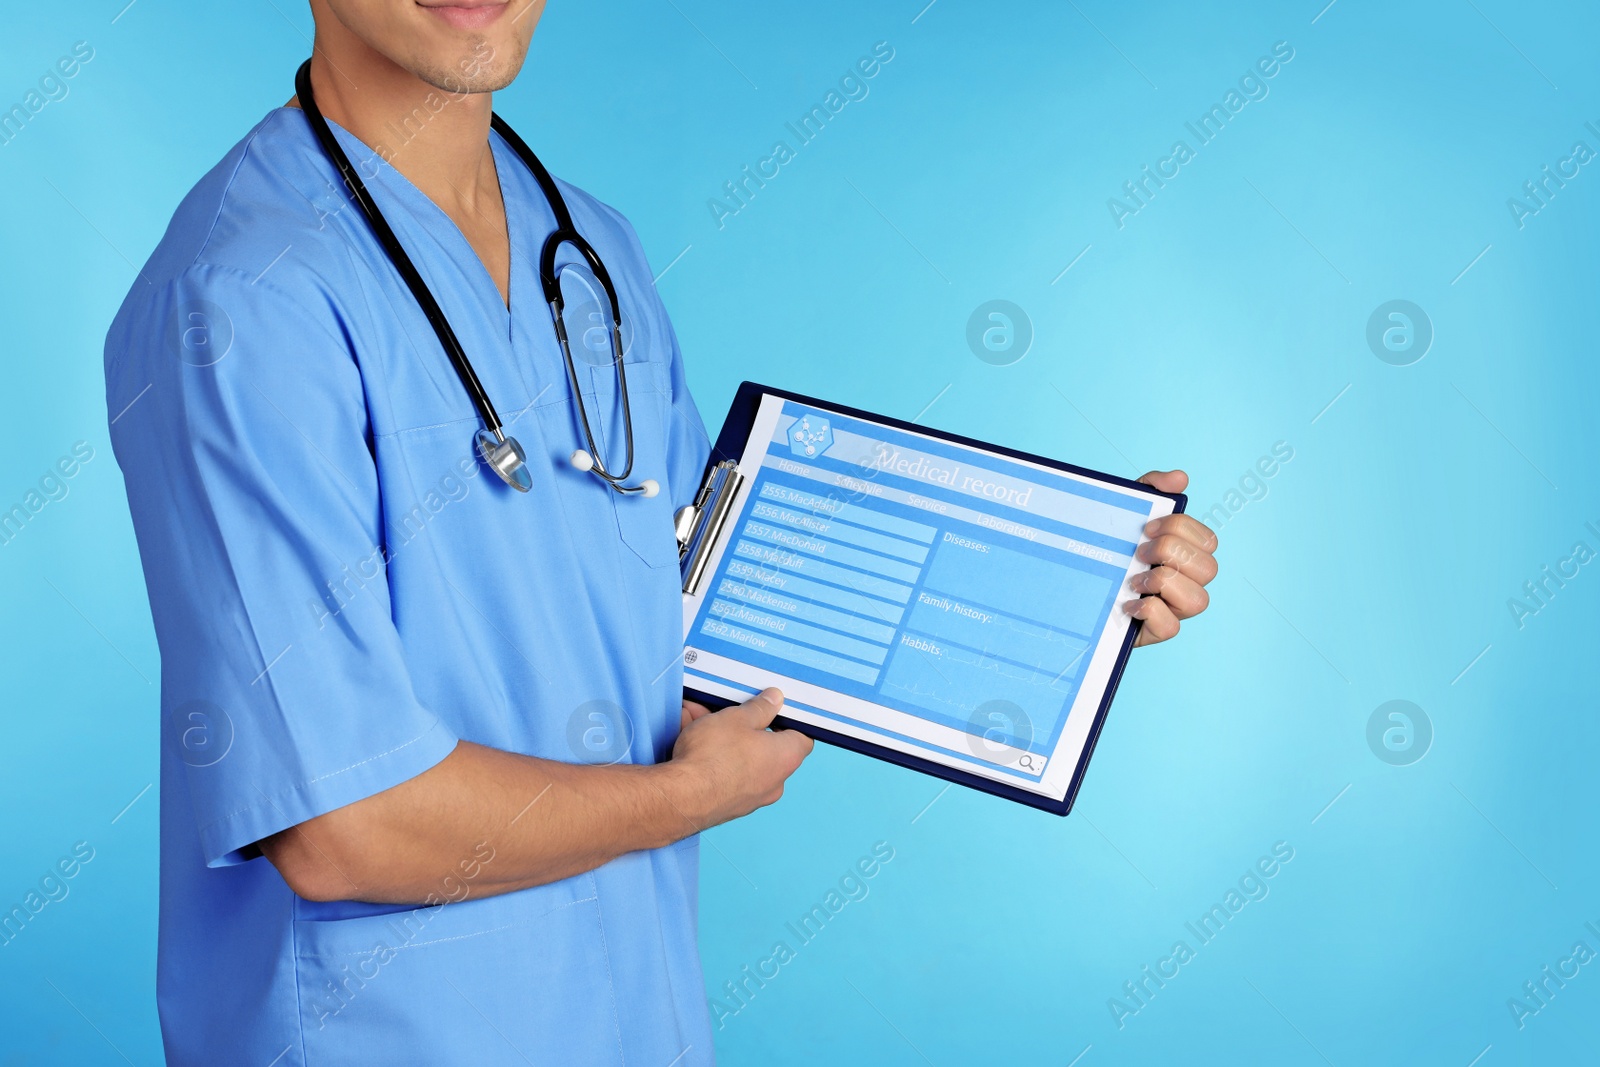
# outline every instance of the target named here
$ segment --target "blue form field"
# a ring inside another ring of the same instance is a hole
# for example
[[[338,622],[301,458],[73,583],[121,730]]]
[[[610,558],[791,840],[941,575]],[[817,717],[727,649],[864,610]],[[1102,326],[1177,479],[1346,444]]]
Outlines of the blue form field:
[[[893,600],[902,605],[908,602],[912,591],[911,586],[829,563],[813,557],[747,540],[740,540],[734,547],[733,554],[788,574],[802,574],[856,591]]]
[[[926,590],[918,592],[907,621],[906,627],[1033,668],[1054,678],[1071,679],[1078,674],[1087,658],[1088,642],[1065,633]]]
[[[944,483],[905,478],[898,474],[863,473],[858,464],[821,455],[798,470],[783,469],[783,474],[823,485],[833,485],[857,498],[871,500],[870,506],[897,505],[937,514],[943,520],[954,520],[982,525],[995,523],[1002,533],[1012,526],[1034,529],[1043,534],[1119,556],[1131,556],[1137,546],[1139,517],[1149,513],[1144,504],[1137,508],[1111,504],[1092,494],[1063,489],[1057,498],[1082,499],[1100,510],[1099,516],[1071,514],[1072,505],[1068,502],[1066,515],[1057,507],[1048,512],[1009,512],[1019,518],[1027,517],[1027,523],[1017,523],[994,512],[993,501],[945,487]],[[1102,529],[1108,511],[1114,516],[1112,533]]]
[[[920,564],[926,560],[929,552],[927,545],[914,543],[833,519],[827,518],[757,500],[751,509],[752,519],[776,524],[809,534],[842,542]]]
[[[894,626],[810,602],[757,586],[724,579],[718,585],[717,592],[720,596],[738,600],[767,610],[824,626],[887,645],[894,637]],[[884,609],[893,611],[898,622],[900,611],[887,605],[880,605]],[[873,600],[866,606],[871,610],[879,606],[879,602]]]
[[[1031,721],[1032,737],[1016,739],[1025,744],[1034,740],[1047,741],[1054,737],[1056,726],[1077,686],[1073,682],[992,659],[948,645],[935,638],[904,634],[892,654],[880,692],[925,710],[933,721],[972,732],[971,717],[979,706],[992,701],[1007,701],[1020,707]]]
[[[770,480],[765,480],[759,494],[760,498],[792,506],[803,511],[818,515],[829,515],[858,525],[871,527],[928,544],[934,540],[936,530],[932,527],[895,516],[876,512],[852,503],[804,491]]]
[[[821,558],[825,558],[875,574],[914,584],[921,572],[920,567],[797,531],[750,520],[744,527],[741,535]]]
[[[970,538],[957,538],[947,533],[937,548],[925,579],[924,588],[992,607],[1023,618],[1047,620],[1061,628],[1086,637],[1096,633],[1115,587],[1115,580],[1071,564],[1069,556],[1055,561]]]
[[[725,570],[726,576],[770,590],[777,590],[840,608],[893,626],[898,625],[904,615],[904,608],[877,599],[780,572],[770,568],[742,561],[730,561]]]
[[[804,666],[869,685],[876,684],[879,673],[877,668],[802,646],[767,635],[755,633],[713,618],[707,618],[699,630],[703,635],[736,644],[762,652],[771,657]]]
[[[718,598],[710,605],[709,614],[727,621],[768,632],[776,633],[809,645],[837,652],[878,665],[882,665],[887,653],[887,645],[871,643],[757,609],[751,606]]]

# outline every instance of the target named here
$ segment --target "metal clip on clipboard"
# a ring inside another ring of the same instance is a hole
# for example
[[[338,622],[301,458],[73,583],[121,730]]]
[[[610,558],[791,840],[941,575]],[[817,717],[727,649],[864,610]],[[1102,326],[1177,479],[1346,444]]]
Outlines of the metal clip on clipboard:
[[[709,562],[712,548],[717,542],[745,479],[738,469],[737,461],[729,459],[710,466],[693,504],[680,510],[675,517],[675,528],[679,549],[683,594],[692,595],[697,592]]]

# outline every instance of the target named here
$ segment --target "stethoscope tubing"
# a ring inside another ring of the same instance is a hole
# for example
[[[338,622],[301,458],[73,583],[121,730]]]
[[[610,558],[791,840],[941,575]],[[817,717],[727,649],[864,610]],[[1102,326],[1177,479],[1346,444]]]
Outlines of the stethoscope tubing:
[[[337,140],[315,101],[310,79],[311,60],[306,60],[297,72],[295,82],[298,100],[327,156],[333,161],[350,193],[366,217],[373,231],[431,325],[485,426],[499,441],[504,439],[502,423],[492,402],[477,376],[446,316]]]
[[[634,439],[621,330],[620,303],[609,273],[597,252],[577,230],[556,181],[514,129],[498,115],[491,115],[491,127],[508,143],[534,177],[552,210],[556,226],[541,248],[538,269],[542,293],[550,312],[588,451],[574,454],[573,465],[591,472],[619,493],[653,495],[658,486],[650,479],[638,485],[624,485],[634,466]],[[511,486],[525,492],[530,486],[520,445],[506,435],[496,410],[442,309],[377,205],[316,104],[310,76],[311,60],[306,60],[296,72],[296,95],[325,154],[330,158],[385,251],[431,325],[493,441],[484,442],[480,431],[480,449],[486,462]],[[611,315],[609,333],[623,417],[625,445],[624,467],[613,473],[605,465],[589,419],[563,316],[564,305],[555,260],[562,244],[571,245],[591,269],[605,293]],[[491,453],[504,459],[514,452],[516,458],[505,468]]]
[[[620,484],[631,475],[634,459],[634,442],[620,323],[620,303],[608,271],[597,252],[577,230],[557,183],[518,133],[498,115],[491,115],[491,126],[508,143],[534,176],[552,210],[557,225],[541,247],[538,270],[542,290],[562,352],[570,386],[573,392],[588,453],[593,459],[592,472],[622,493],[640,492],[642,488]],[[625,426],[625,459],[623,471],[612,473],[604,465],[589,422],[562,312],[565,306],[554,261],[562,244],[570,244],[581,256],[600,282],[611,312],[610,332]]]

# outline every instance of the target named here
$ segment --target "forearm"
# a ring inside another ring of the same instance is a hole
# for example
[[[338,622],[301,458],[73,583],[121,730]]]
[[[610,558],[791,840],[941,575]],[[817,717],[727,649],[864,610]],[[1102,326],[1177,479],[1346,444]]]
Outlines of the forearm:
[[[460,897],[464,877],[472,896],[492,895],[555,881],[595,868],[627,852],[664,846],[703,828],[704,791],[694,774],[672,764],[597,766],[568,764],[509,753],[462,741],[449,757],[424,773],[389,790],[308,821],[261,842],[262,850],[301,896],[320,900],[349,899],[386,903],[416,903]]]

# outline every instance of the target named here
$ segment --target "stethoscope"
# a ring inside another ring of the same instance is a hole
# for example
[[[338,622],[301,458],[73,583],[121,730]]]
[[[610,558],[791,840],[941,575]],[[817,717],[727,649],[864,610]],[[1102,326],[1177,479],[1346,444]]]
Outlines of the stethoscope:
[[[539,260],[540,281],[563,356],[587,449],[576,449],[568,460],[576,470],[592,473],[618,493],[655,497],[660,485],[652,478],[633,485],[625,484],[633,469],[634,439],[625,373],[620,307],[616,291],[598,254],[576,229],[563,197],[551,176],[517,133],[496,114],[491,117],[491,126],[510,145],[536,179],[555,217],[556,227],[543,244]],[[525,493],[533,486],[524,451],[518,440],[508,434],[440,306],[374,201],[315,103],[308,60],[299,69],[294,80],[298,99],[326,155],[334,163],[377,238],[432,326],[483,424],[474,437],[477,449],[486,464],[512,488]],[[564,303],[554,259],[563,243],[576,249],[602,286],[610,312],[609,346],[622,405],[626,446],[623,470],[614,473],[605,466],[591,429],[563,317]]]

